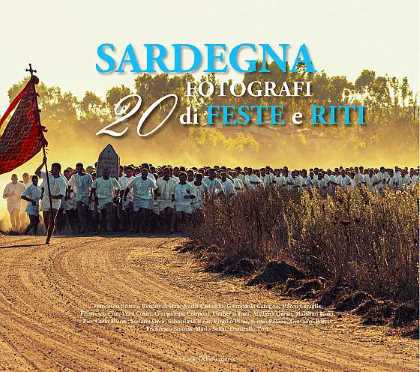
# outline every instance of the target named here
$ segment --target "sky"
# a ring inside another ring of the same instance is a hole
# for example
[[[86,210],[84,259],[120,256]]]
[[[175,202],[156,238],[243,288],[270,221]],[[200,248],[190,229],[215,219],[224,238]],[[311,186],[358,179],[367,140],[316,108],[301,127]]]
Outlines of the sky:
[[[302,42],[307,45],[316,68],[332,75],[344,75],[353,81],[363,69],[374,69],[379,75],[389,74],[400,78],[407,76],[414,91],[419,91],[419,62],[420,58],[419,37],[419,0],[413,0],[301,0],[297,1],[273,0],[216,0],[201,2],[194,0],[165,1],[161,0],[146,1],[132,0],[115,1],[93,0],[44,0],[36,2],[26,0],[1,2],[0,34],[1,61],[0,66],[0,116],[8,106],[7,90],[28,75],[25,70],[29,61],[34,65],[41,80],[49,86],[55,85],[82,98],[87,89],[103,97],[108,89],[114,86],[124,84],[131,86],[135,76],[129,73],[122,75],[100,75],[94,67],[98,61],[97,46],[103,43],[114,43],[121,51],[129,43],[140,49],[144,43],[158,43],[168,45],[175,43],[189,43],[198,46],[208,43],[224,43],[231,47],[240,43],[266,43],[274,45],[286,42],[296,49]],[[0,179],[0,184],[9,180],[9,175],[2,175]],[[0,215],[3,210],[4,200],[0,198]],[[218,76],[223,79],[231,76]]]
[[[38,71],[40,79],[48,85],[56,85],[81,97],[87,89],[101,96],[112,86],[123,84],[131,85],[135,77],[132,73],[103,75],[96,72],[95,65],[99,60],[95,51],[100,43],[114,43],[120,50],[130,43],[139,48],[146,43],[159,43],[167,45],[174,43],[189,43],[197,45],[222,42],[230,46],[245,42],[274,44],[287,43],[296,48],[303,43],[307,44],[316,68],[333,75],[345,75],[352,80],[365,68],[400,77],[407,76],[414,90],[419,91],[419,0],[394,1],[390,0],[302,0],[298,2],[275,0],[260,1],[248,0],[237,1],[215,0],[200,4],[195,0],[141,2],[136,0],[126,0],[118,2],[75,0],[69,1],[45,0],[35,3],[28,1],[9,1],[2,4],[2,17],[0,21],[0,40],[2,53],[0,79],[0,112],[4,112],[8,103],[7,91],[10,86],[24,78],[28,61],[32,63]]]

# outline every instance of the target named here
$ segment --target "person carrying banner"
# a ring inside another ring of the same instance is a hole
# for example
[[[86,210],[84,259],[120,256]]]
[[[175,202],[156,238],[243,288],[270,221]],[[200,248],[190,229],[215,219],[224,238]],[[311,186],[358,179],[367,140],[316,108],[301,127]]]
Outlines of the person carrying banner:
[[[40,166],[36,170],[34,174],[43,179],[43,185],[49,185],[50,192],[44,192],[41,202],[41,207],[43,211],[43,218],[47,233],[47,237],[46,244],[48,244],[54,231],[56,222],[57,214],[61,206],[63,198],[65,197],[67,188],[67,183],[64,177],[60,175],[61,169],[61,165],[58,163],[52,163],[50,172],[40,171],[46,162],[45,156]]]

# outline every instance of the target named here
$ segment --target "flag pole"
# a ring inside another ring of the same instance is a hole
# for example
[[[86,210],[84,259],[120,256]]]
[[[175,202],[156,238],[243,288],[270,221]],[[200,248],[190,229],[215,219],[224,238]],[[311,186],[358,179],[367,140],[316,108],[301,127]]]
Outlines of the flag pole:
[[[46,244],[49,244],[54,227],[54,223],[55,217],[54,219],[53,212],[51,194],[50,182],[49,178],[47,162],[46,149],[45,142],[42,146],[43,154],[43,160],[45,167],[47,186],[49,201],[50,210],[49,217],[49,228],[47,229],[47,233]],[[36,91],[35,86],[39,81],[38,76],[34,75],[37,71],[33,69],[31,63],[29,63],[29,69],[25,70],[31,74],[31,80],[34,85],[35,97],[36,106],[37,110],[36,111],[37,119],[40,126],[41,126],[40,115],[40,110],[38,106],[38,99],[37,101],[38,94]]]

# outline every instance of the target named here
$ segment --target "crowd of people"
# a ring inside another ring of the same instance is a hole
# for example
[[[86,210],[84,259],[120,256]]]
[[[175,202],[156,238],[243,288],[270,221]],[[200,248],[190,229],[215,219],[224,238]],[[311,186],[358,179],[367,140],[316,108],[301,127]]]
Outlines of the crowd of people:
[[[189,224],[199,222],[202,217],[205,196],[230,198],[247,190],[257,191],[270,187],[276,187],[291,191],[301,191],[305,189],[317,188],[323,197],[334,196],[336,188],[348,188],[363,187],[372,192],[383,194],[386,189],[401,190],[412,187],[419,183],[419,168],[410,168],[378,169],[359,167],[327,169],[318,168],[297,170],[290,170],[286,167],[275,169],[268,166],[260,169],[218,166],[202,168],[164,165],[157,167],[150,164],[120,166],[119,177],[112,177],[108,168],[103,169],[101,176],[97,176],[95,167],[89,166],[85,168],[82,163],[76,164],[75,168],[68,167],[62,171],[60,163],[53,163],[48,174],[42,170],[45,163],[43,162],[32,176],[24,172],[21,182],[15,173],[3,193],[10,216],[12,232],[37,233],[40,222],[40,209],[43,216],[43,222],[48,237],[52,232],[81,234],[117,231],[146,232],[156,231],[163,232],[181,231]]]

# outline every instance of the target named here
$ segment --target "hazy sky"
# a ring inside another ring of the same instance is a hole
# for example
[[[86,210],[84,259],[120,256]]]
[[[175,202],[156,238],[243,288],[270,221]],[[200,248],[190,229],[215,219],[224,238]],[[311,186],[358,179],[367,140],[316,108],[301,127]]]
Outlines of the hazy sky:
[[[95,71],[95,65],[98,60],[96,50],[99,43],[110,42],[116,44],[121,50],[129,42],[139,47],[145,43],[192,43],[196,45],[221,42],[232,46],[241,42],[278,44],[289,43],[296,47],[302,43],[307,43],[316,68],[325,70],[330,74],[346,75],[353,80],[363,68],[373,69],[382,74],[386,73],[400,77],[408,76],[410,84],[418,91],[419,65],[419,0],[392,1],[378,0],[334,0],[266,1],[244,0],[240,1],[214,0],[210,2],[154,0],[148,3],[136,0],[110,1],[76,0],[68,1],[44,0],[35,3],[28,1],[7,1],[2,4],[0,27],[1,34],[0,113],[5,111],[7,89],[25,76],[25,68],[28,62],[32,62],[38,70],[41,80],[50,85],[57,85],[80,96],[87,90],[92,90],[101,96],[111,86],[123,83],[128,84],[134,79],[133,74],[104,76]]]

